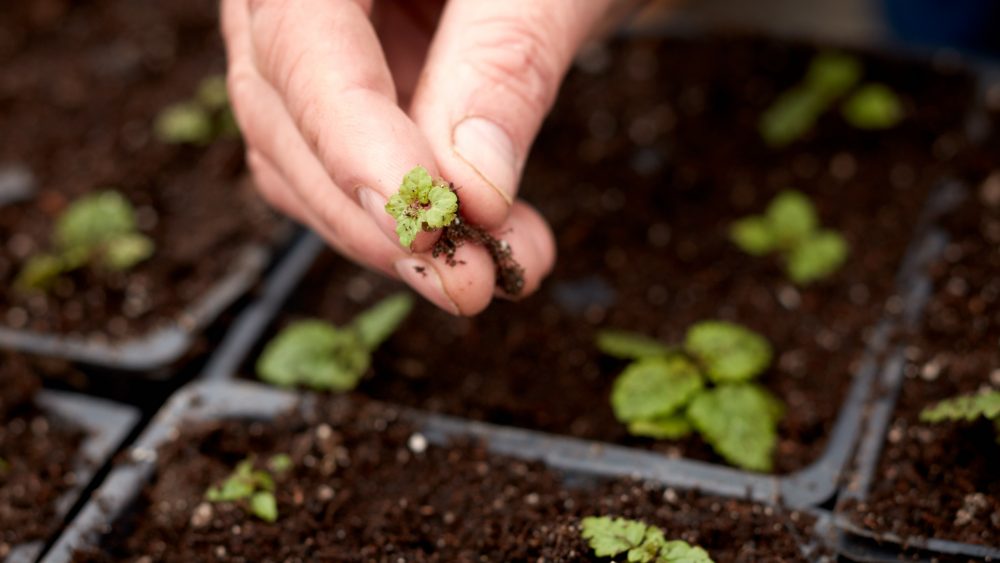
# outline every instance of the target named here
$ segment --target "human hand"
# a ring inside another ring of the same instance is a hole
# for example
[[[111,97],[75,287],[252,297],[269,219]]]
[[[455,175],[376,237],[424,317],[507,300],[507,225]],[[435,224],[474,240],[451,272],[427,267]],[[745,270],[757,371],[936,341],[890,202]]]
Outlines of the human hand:
[[[248,147],[247,159],[261,193],[273,206],[309,226],[348,258],[403,280],[429,300],[453,314],[473,315],[485,309],[495,293],[494,265],[484,249],[469,244],[458,249],[456,268],[430,256],[435,234],[422,232],[410,250],[399,245],[393,220],[383,208],[407,171],[419,164],[458,186],[463,216],[507,241],[525,272],[524,295],[534,291],[553,266],[556,252],[552,233],[538,212],[515,198],[525,159],[574,54],[612,2],[608,0],[451,0],[447,2],[347,0],[222,0],[222,20],[229,61],[228,83],[234,110]],[[441,11],[436,31],[433,22]]]

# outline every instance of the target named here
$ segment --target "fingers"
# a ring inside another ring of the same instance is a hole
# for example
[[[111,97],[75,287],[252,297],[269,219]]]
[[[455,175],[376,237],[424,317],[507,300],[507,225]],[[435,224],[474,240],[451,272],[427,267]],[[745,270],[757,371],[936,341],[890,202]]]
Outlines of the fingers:
[[[446,8],[429,53],[423,75],[415,93],[410,113],[427,136],[442,176],[460,186],[464,214],[472,221],[490,227],[499,226],[505,218],[514,199],[525,160],[542,121],[554,100],[560,83],[578,47],[609,6],[612,0],[507,0],[503,2],[487,2],[480,0],[451,0]]]

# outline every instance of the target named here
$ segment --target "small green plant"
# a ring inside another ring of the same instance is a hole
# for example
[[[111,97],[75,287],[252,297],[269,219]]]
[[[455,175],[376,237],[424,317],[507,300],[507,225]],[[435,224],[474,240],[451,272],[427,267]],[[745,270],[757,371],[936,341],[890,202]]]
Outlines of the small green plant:
[[[703,548],[691,545],[681,540],[667,540],[662,530],[639,521],[622,518],[602,517],[585,517],[581,523],[581,534],[597,557],[614,557],[624,556],[628,562],[645,563],[712,563],[710,556]]]
[[[728,462],[749,470],[770,471],[773,465],[772,456],[777,440],[777,425],[783,415],[783,404],[765,389],[751,381],[769,367],[773,355],[770,345],[763,337],[739,325],[722,321],[703,321],[690,327],[681,346],[665,346],[644,336],[621,331],[603,331],[598,334],[597,345],[602,352],[623,359],[633,360],[614,381],[610,401],[616,418],[626,425],[630,434],[658,439],[680,439],[696,431]]]
[[[978,393],[958,396],[943,401],[922,411],[920,417],[921,421],[931,423],[954,422],[970,422],[983,418],[993,421],[997,434],[997,442],[1000,443],[1000,390],[990,390]]]
[[[4,458],[0,457],[0,474],[6,473],[8,470],[10,466],[9,464]]]
[[[158,115],[154,123],[154,132],[160,141],[169,144],[184,144],[207,145],[220,138],[230,138],[239,136],[239,131],[230,106],[224,75],[211,75],[201,81],[194,96],[190,99],[167,106]]]
[[[449,225],[456,219],[458,210],[458,198],[448,183],[441,180],[435,181],[423,166],[417,166],[407,173],[397,193],[391,196],[387,202],[385,209],[397,222],[396,230],[401,244],[408,248],[421,230],[430,231],[443,228]]]
[[[56,220],[52,237],[53,251],[32,256],[19,273],[14,285],[22,291],[45,290],[60,276],[86,266],[90,266],[110,271],[126,271],[153,255],[155,246],[152,240],[138,231],[133,206],[120,194],[113,191],[106,191],[86,196],[73,202]]]
[[[759,124],[759,131],[765,142],[774,147],[781,147],[796,141],[812,129],[821,116],[833,106],[836,101],[849,93],[861,79],[863,66],[855,57],[835,52],[823,52],[814,57],[803,81],[783,93],[762,115]],[[895,126],[903,117],[902,105],[895,94],[886,86],[881,84],[865,84],[850,96],[841,108],[845,119],[853,126],[863,129],[883,129]]]
[[[307,320],[294,323],[285,328],[266,345],[256,364],[256,370],[260,379],[272,384],[286,387],[303,386],[318,390],[347,391],[354,388],[370,366],[372,352],[393,333],[409,314],[413,305],[413,298],[407,293],[399,293],[385,299],[356,317],[348,327],[339,327],[322,320]]]
[[[268,464],[270,470],[254,469],[254,460],[250,457],[238,463],[232,474],[223,481],[221,485],[208,488],[205,493],[205,500],[213,503],[245,501],[250,512],[262,520],[273,523],[278,519],[277,503],[274,495],[275,487],[274,475],[279,475],[288,471],[292,464],[290,457],[285,454],[278,454],[269,459]]]
[[[817,213],[811,201],[802,193],[790,189],[777,195],[768,206],[764,214],[747,217],[734,222],[730,228],[730,239],[745,252],[754,256],[761,256],[778,252],[783,258],[787,277],[799,285],[807,285],[830,275],[837,271],[846,260],[849,252],[846,240],[836,231],[820,227]]]

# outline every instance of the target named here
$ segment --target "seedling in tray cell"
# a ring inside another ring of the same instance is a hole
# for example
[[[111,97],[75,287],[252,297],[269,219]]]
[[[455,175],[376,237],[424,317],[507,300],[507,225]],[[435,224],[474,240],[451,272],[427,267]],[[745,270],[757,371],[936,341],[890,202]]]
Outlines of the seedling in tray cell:
[[[371,353],[393,333],[409,314],[413,305],[413,298],[407,293],[399,293],[384,300],[360,314],[346,327],[338,327],[323,320],[307,320],[294,323],[285,328],[266,345],[256,364],[257,375],[266,382],[284,387],[303,386],[318,390],[347,391],[354,388],[371,365]]]
[[[997,441],[1000,445],[1000,390],[990,390],[974,394],[962,395],[945,400],[933,406],[924,409],[920,416],[921,421],[932,423],[955,422],[973,422],[981,418],[992,421],[996,429]]]
[[[581,534],[597,557],[622,557],[629,562],[646,563],[713,563],[708,553],[700,547],[693,546],[681,540],[667,540],[662,530],[639,521],[622,518],[602,517],[586,517],[581,522]]]
[[[244,502],[251,513],[264,521],[275,523],[278,517],[277,503],[274,495],[275,487],[275,476],[279,477],[291,469],[292,463],[290,457],[285,454],[277,454],[268,461],[268,469],[255,469],[253,458],[246,458],[238,464],[232,474],[219,485],[211,487],[205,492],[205,500],[212,503],[231,502]]]
[[[220,138],[239,137],[239,131],[230,106],[224,76],[214,75],[204,78],[200,83],[195,94],[191,99],[173,104],[163,109],[158,115],[154,123],[154,132],[160,141],[169,144],[184,144],[207,145]]]
[[[674,347],[663,345],[647,337],[621,331],[602,331],[597,338],[598,349],[607,354],[632,361],[614,382],[610,402],[617,419],[627,425],[630,434],[658,439],[681,439],[696,431],[728,462],[749,470],[770,471],[773,465],[772,456],[777,440],[777,425],[783,415],[784,405],[767,390],[751,381],[770,366],[773,353],[769,343],[761,336],[739,325],[722,321],[703,321],[692,326],[687,332],[683,345]]]
[[[105,191],[83,197],[75,201],[57,218],[52,236],[53,250],[32,256],[22,268],[15,282],[16,287],[22,291],[45,290],[63,275],[88,266],[108,271],[127,271],[151,256],[155,248],[152,240],[138,231],[133,206],[120,194],[113,191]]]

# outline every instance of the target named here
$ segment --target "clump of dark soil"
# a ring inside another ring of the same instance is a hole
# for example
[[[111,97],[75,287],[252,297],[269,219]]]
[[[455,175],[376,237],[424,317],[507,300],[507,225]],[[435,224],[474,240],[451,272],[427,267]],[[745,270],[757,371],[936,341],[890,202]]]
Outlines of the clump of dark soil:
[[[594,561],[577,529],[582,516],[604,514],[642,519],[663,528],[668,536],[700,544],[718,561],[803,561],[798,541],[808,539],[813,519],[804,514],[737,500],[726,500],[629,481],[564,485],[563,477],[538,464],[489,455],[480,445],[426,446],[407,422],[399,420],[397,410],[360,399],[341,397],[320,408],[318,416],[293,416],[275,423],[232,421],[191,427],[162,449],[158,469],[133,516],[117,524],[99,552],[78,554],[78,561],[114,561],[146,555],[157,561],[482,561]],[[275,453],[289,453],[295,468],[277,482],[279,520],[272,525],[253,518],[235,504],[203,504],[203,490],[226,476],[236,462],[253,453],[260,459]]]
[[[48,538],[61,524],[55,514],[55,504],[58,498],[75,484],[73,466],[83,434],[58,420],[50,418],[35,405],[34,398],[40,387],[40,382],[25,359],[20,356],[0,353],[0,457],[3,461],[0,465],[0,558],[4,558],[15,545]]]

